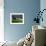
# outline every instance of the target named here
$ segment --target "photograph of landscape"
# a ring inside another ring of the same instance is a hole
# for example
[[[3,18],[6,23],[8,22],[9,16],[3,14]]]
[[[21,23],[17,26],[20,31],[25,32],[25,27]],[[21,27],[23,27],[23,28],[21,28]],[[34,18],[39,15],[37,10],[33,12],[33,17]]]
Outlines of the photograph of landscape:
[[[23,22],[23,15],[21,14],[11,14],[11,23],[16,24],[24,23]]]

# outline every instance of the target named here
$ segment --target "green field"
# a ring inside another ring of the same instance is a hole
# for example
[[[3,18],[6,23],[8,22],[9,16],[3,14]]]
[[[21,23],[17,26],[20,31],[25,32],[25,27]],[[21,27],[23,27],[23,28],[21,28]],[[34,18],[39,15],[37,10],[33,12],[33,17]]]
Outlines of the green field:
[[[12,19],[12,23],[22,23],[22,19],[18,18],[16,19]]]

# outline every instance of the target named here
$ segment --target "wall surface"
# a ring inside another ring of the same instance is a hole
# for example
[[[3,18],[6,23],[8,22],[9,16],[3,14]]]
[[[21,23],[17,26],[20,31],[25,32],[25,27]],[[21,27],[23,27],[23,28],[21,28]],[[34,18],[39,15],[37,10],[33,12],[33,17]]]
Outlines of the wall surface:
[[[36,14],[36,12],[38,12],[40,8],[40,0],[4,0],[4,34],[5,38],[4,36],[5,40],[10,41],[17,41],[21,38],[25,36],[29,31],[31,31],[33,21],[34,17],[38,16]],[[11,12],[18,13],[24,13],[24,24],[20,24],[16,25],[15,23],[15,25],[11,25],[10,22],[10,13],[13,13]]]
[[[43,16],[43,21],[44,22],[40,21],[40,25],[42,25],[46,27],[46,10],[43,12],[42,18]],[[44,9],[46,9],[46,4],[46,0],[40,0],[40,7],[41,11]]]

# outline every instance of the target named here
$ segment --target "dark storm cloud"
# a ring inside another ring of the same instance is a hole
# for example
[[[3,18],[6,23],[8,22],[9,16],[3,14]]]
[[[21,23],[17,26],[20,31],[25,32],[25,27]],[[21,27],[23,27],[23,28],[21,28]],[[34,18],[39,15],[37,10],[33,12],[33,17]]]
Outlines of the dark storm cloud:
[[[13,18],[22,18],[22,15],[12,15]]]

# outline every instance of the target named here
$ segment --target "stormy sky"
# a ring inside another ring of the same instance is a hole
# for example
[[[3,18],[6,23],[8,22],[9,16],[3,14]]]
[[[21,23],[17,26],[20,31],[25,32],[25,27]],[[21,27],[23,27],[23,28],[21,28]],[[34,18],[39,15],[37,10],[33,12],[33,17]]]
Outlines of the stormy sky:
[[[21,18],[22,20],[22,15],[12,15],[12,18]]]

